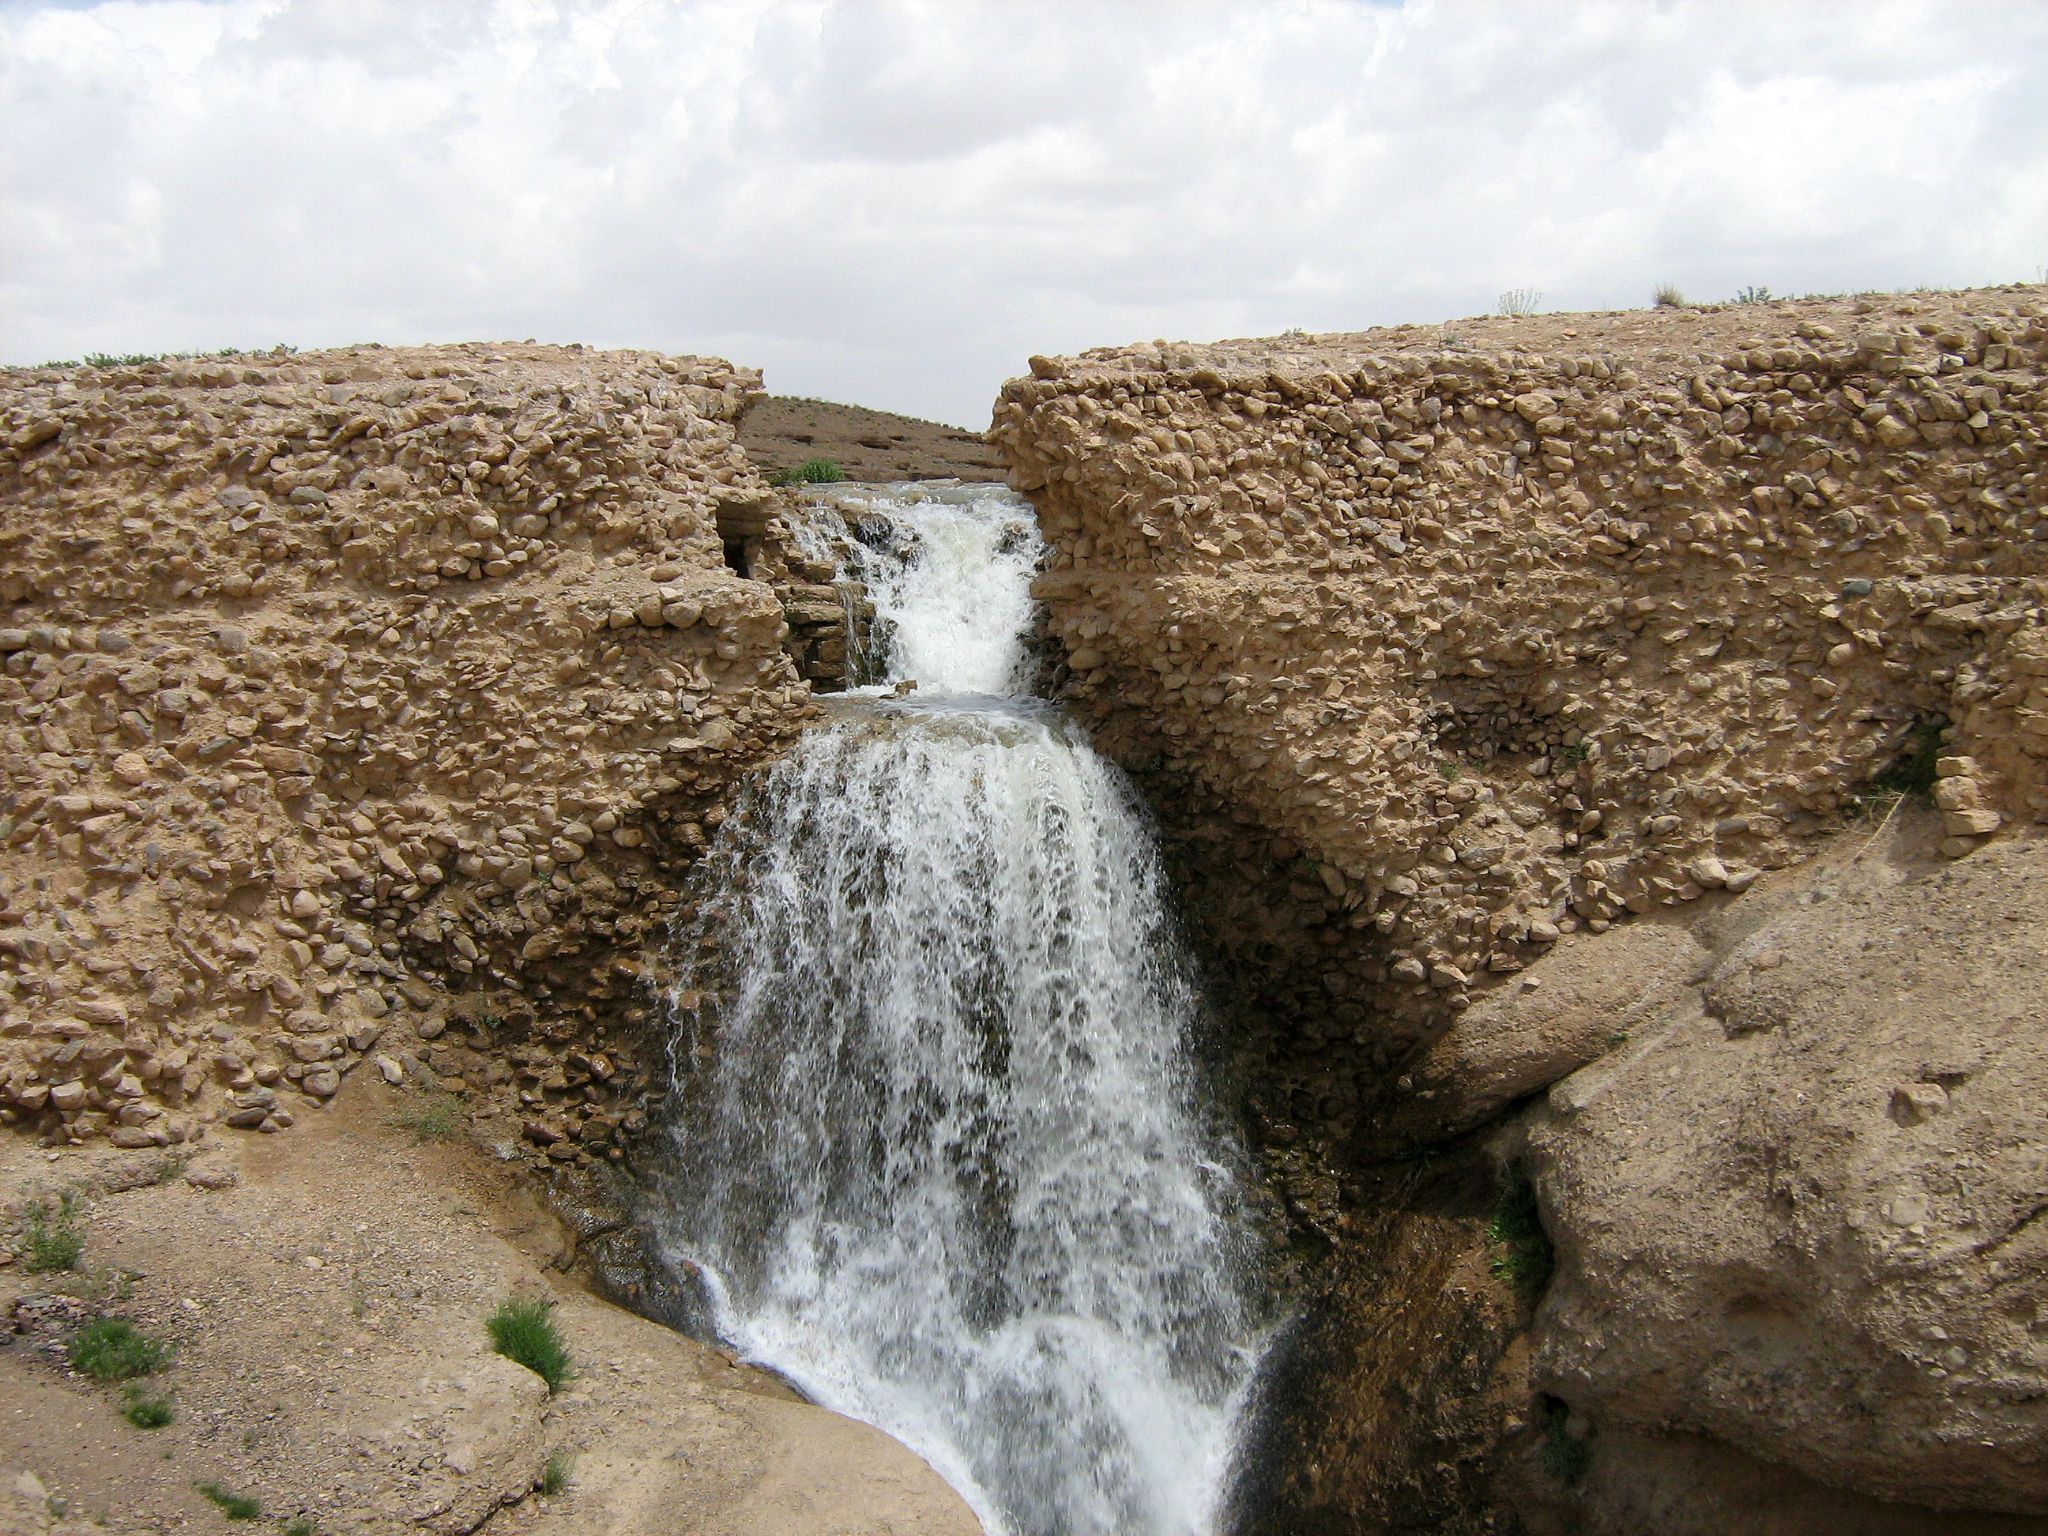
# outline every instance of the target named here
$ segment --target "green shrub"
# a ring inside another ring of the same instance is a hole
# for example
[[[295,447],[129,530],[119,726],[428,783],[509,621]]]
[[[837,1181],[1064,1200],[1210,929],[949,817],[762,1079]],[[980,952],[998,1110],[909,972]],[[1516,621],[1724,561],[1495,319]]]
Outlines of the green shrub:
[[[1497,313],[1504,317],[1515,317],[1535,314],[1540,308],[1542,300],[1541,292],[1532,288],[1513,288],[1500,294],[1497,301]]]
[[[86,1241],[78,1226],[75,1196],[68,1191],[60,1196],[54,1210],[47,1201],[38,1201],[28,1208],[27,1225],[20,1249],[24,1269],[33,1274],[76,1269]]]
[[[802,484],[837,483],[847,478],[837,462],[815,457],[789,469],[778,471],[769,477],[769,483],[778,487]]]
[[[549,1456],[544,1466],[539,1484],[539,1491],[546,1496],[556,1496],[567,1486],[573,1459],[567,1452],[558,1450]]]
[[[1653,297],[1654,308],[1686,308],[1690,306],[1682,293],[1675,285],[1663,284],[1655,289]]]
[[[423,1141],[442,1141],[452,1138],[460,1123],[460,1107],[456,1099],[446,1092],[424,1091],[415,1092],[393,1118],[394,1123]]]
[[[1501,1190],[1486,1235],[1497,1250],[1489,1262],[1490,1271],[1525,1301],[1533,1301],[1545,1288],[1555,1267],[1554,1249],[1542,1226],[1534,1188],[1525,1173],[1514,1169]]]
[[[229,1521],[247,1521],[259,1518],[262,1512],[260,1501],[250,1496],[231,1492],[217,1482],[199,1482],[194,1485],[199,1492],[218,1507]]]
[[[131,1424],[144,1429],[157,1429],[169,1425],[175,1417],[175,1407],[167,1397],[149,1394],[131,1385],[122,1411],[124,1416]]]
[[[1767,287],[1759,286],[1745,286],[1737,292],[1733,301],[1738,304],[1748,304],[1770,302],[1773,296]]]
[[[296,353],[297,347],[279,343],[266,353],[253,353],[244,348],[226,347],[209,350],[177,350],[154,353],[115,354],[95,351],[83,354],[82,361],[86,367],[101,368],[141,365],[158,362],[221,359],[248,356],[286,357]],[[68,360],[54,360],[40,366],[51,367],[69,367],[77,364]]]
[[[167,1365],[172,1352],[169,1345],[144,1333],[125,1320],[117,1318],[100,1318],[88,1324],[69,1341],[68,1356],[71,1366],[80,1373],[101,1381],[115,1381],[153,1374]]]
[[[559,1390],[568,1375],[571,1363],[553,1316],[552,1301],[510,1299],[500,1305],[486,1323],[494,1351],[537,1373],[546,1383],[551,1394]]]
[[[317,1524],[310,1516],[300,1515],[286,1521],[283,1528],[284,1536],[317,1536]]]

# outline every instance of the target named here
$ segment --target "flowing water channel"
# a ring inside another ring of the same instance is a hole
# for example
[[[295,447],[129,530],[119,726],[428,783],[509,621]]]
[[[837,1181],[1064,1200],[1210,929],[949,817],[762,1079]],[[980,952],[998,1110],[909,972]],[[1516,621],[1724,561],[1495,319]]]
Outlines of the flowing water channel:
[[[921,1453],[970,1501],[992,1536],[1196,1536],[1211,1531],[1236,1413],[1256,1360],[1249,1243],[1238,1227],[1240,1154],[1199,1096],[1189,1060],[1201,999],[1167,907],[1153,834],[1132,788],[1050,704],[1027,696],[1031,577],[1043,553],[1028,505],[999,487],[819,493],[807,539],[854,569],[877,608],[871,687],[854,690],[735,808],[707,859],[698,928],[678,937],[676,1171],[663,1224],[675,1254],[699,1267],[719,1333],[826,1406],[879,1425]]]

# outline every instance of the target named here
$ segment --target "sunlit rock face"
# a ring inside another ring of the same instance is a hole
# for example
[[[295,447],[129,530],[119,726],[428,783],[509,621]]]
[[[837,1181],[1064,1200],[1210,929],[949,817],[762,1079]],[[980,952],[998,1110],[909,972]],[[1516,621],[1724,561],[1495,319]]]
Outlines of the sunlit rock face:
[[[1797,859],[1904,756],[1924,751],[1952,855],[2048,811],[2048,628],[2044,628],[2043,300],[2037,288],[1516,320],[1192,346],[1165,343],[1045,360],[1004,389],[991,430],[1055,549],[1040,588],[1066,657],[1066,698],[1113,755],[1138,772],[1179,843],[1208,942],[1274,1024],[1271,1116],[1343,1140],[1415,1051],[1564,934],[1674,908]]]
[[[524,1114],[526,1147],[565,1162],[606,1155],[649,1081],[621,1027],[639,1010],[638,933],[665,920],[729,785],[792,738],[812,707],[783,615],[805,588],[802,561],[779,547],[773,495],[734,445],[733,421],[758,388],[757,376],[717,361],[569,348],[464,346],[235,357],[0,373],[0,1119],[58,1137],[106,1135],[137,1145],[183,1139],[211,1120],[276,1130],[370,1061],[388,1078],[463,1078]],[[805,631],[823,642],[837,609]]]

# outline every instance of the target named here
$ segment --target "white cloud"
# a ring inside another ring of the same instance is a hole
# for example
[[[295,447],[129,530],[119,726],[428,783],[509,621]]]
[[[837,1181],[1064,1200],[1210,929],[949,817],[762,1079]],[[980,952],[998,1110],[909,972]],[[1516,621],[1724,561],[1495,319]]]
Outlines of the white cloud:
[[[0,355],[17,362],[97,350],[522,337],[718,352],[768,369],[770,386],[981,424],[997,385],[1031,354],[1139,339],[1345,328],[1484,313],[1507,287],[1539,288],[1551,306],[1635,306],[1667,280],[1697,295],[2033,279],[2048,259],[2048,5],[1908,0],[1852,5],[1592,0],[1577,4],[1182,0],[589,0],[172,0],[55,6],[14,1],[0,11]]]

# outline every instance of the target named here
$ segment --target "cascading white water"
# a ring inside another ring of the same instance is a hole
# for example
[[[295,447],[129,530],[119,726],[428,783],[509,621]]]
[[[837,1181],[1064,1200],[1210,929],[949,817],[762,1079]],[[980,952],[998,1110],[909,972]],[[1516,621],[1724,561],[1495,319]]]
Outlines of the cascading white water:
[[[1025,690],[1029,683],[1023,640],[1035,613],[1029,585],[1044,551],[1029,504],[999,485],[942,485],[844,486],[810,492],[811,514],[794,528],[798,544],[810,558],[838,563],[875,606],[877,642],[862,660],[873,682],[914,681],[924,690],[950,694],[1001,695]]]
[[[1187,1056],[1200,1002],[1168,912],[1152,835],[1130,786],[1048,704],[986,697],[1024,677],[1030,577],[1041,552],[1028,507],[1002,490],[979,487],[948,501],[873,494],[858,514],[897,526],[866,529],[862,573],[891,634],[889,673],[921,683],[913,702],[852,694],[776,768],[726,823],[708,860],[699,927],[684,938],[679,999],[677,1167],[667,1225],[674,1250],[700,1267],[721,1334],[828,1406],[878,1424],[921,1452],[969,1499],[993,1536],[1206,1533],[1227,1460],[1232,1413],[1254,1364],[1247,1247],[1232,1225],[1235,1151],[1200,1111]]]

